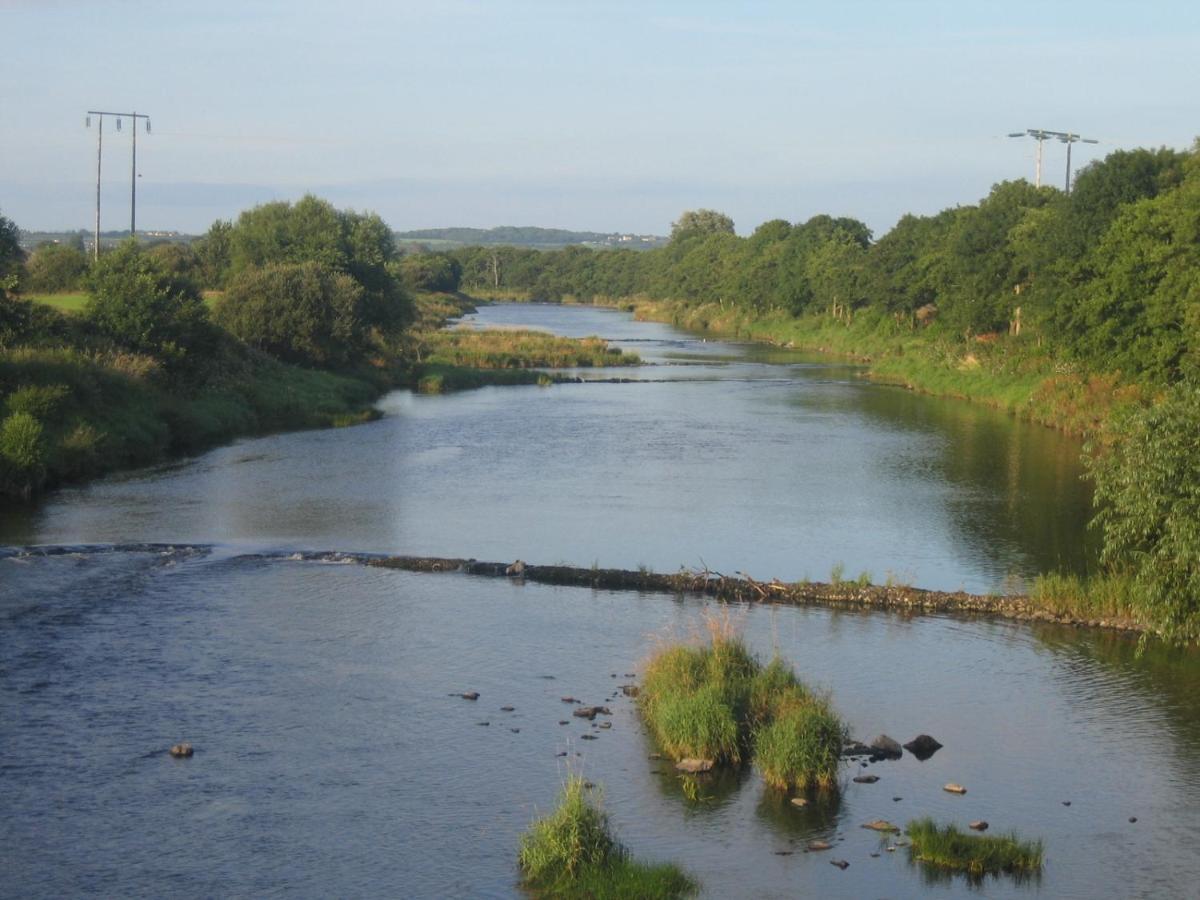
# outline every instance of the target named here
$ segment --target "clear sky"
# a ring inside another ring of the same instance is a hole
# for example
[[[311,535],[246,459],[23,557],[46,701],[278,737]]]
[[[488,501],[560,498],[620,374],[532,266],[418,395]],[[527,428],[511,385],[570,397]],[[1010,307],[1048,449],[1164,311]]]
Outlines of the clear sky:
[[[1200,2],[1073,0],[846,0],[773,2],[508,0],[370,0],[259,2],[252,0],[0,0],[0,211],[26,229],[92,227],[97,130],[84,128],[88,108],[151,113],[152,135],[138,134],[138,226],[198,232],[259,202],[316,193],[341,206],[378,211],[394,228],[506,224],[663,233],[685,208],[712,207],[730,214],[743,234],[771,217],[799,221],[821,212],[858,217],[882,234],[905,212],[927,213],[979,200],[997,180],[1033,177],[1035,141],[1004,136],[1027,127],[1077,132],[1103,143],[1075,146],[1074,159],[1082,164],[1117,149],[1144,146],[1188,147],[1200,132]],[[103,228],[126,228],[129,220],[129,122],[119,134],[105,127]],[[1066,164],[1063,145],[1047,143],[1045,179],[1061,185]]]

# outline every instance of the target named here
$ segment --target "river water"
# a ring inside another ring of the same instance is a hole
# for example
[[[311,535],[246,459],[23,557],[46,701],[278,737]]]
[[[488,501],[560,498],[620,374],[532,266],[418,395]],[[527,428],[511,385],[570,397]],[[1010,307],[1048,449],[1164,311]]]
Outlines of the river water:
[[[946,746],[931,759],[875,764],[876,785],[847,784],[840,801],[797,811],[749,772],[690,791],[657,759],[630,702],[617,694],[659,640],[698,629],[706,601],[381,570],[313,550],[414,553],[664,569],[687,565],[785,578],[826,578],[834,565],[937,588],[1003,589],[1046,567],[1085,568],[1091,556],[1082,532],[1088,504],[1073,442],[986,411],[864,383],[852,367],[753,347],[705,341],[610,310],[495,305],[470,318],[476,325],[528,324],[568,334],[600,333],[660,364],[615,373],[634,382],[491,389],[442,397],[388,396],[382,420],[356,428],[265,437],[63,492],[0,520],[0,701],[0,896],[516,896],[518,836],[573,771],[601,785],[618,834],[639,857],[679,861],[713,897],[1194,896],[1200,861],[1191,844],[1200,822],[1200,671],[1196,656],[1153,647],[1137,658],[1135,642],[1114,635],[992,621],[758,606],[731,611],[759,654],[781,653],[806,681],[828,690],[856,736],[933,734]],[[925,813],[960,825],[977,818],[1045,841],[1047,862],[1040,880],[934,880],[859,825],[879,816],[900,824]],[[611,707],[611,730],[596,729],[570,715],[563,695]],[[184,738],[198,748],[192,760],[171,760],[165,749]],[[814,837],[835,843],[827,853],[804,852]],[[940,790],[950,780],[967,785],[964,797]]]

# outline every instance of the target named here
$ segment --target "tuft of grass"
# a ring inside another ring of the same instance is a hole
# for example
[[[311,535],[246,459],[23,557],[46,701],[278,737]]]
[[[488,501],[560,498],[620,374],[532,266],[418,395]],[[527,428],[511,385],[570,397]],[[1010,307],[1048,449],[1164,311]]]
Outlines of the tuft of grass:
[[[844,583],[844,578],[845,568],[843,563],[837,562],[831,567],[830,578],[830,583],[836,587]]]
[[[682,870],[671,864],[650,865],[634,860],[612,834],[607,814],[588,796],[587,787],[579,776],[571,776],[561,792],[557,808],[548,816],[533,823],[521,839],[518,862],[525,886],[542,895],[567,898],[676,898],[693,894],[698,886]]]
[[[1126,619],[1141,622],[1142,618],[1137,611],[1136,585],[1131,575],[1120,573],[1107,573],[1084,576],[1061,573],[1050,573],[1037,576],[1030,592],[1030,599],[1037,605],[1057,615],[1069,616],[1075,619],[1106,618]]]
[[[1023,875],[1035,874],[1042,869],[1044,851],[1042,842],[1021,840],[1015,833],[994,836],[970,835],[960,830],[953,823],[940,828],[932,818],[926,817],[909,822],[906,829],[910,839],[910,858],[929,865],[965,873],[974,877],[1003,873]]]
[[[841,749],[847,732],[825,698],[814,695],[779,657],[763,666],[734,632],[728,618],[708,619],[709,642],[696,645],[676,644],[664,646],[648,660],[638,701],[646,723],[664,752],[675,759],[698,758],[736,765],[753,755],[768,785],[783,789],[836,788]]]
[[[828,790],[836,787],[840,760],[840,752],[846,737],[846,728],[825,702],[810,697],[807,702],[789,708],[757,731],[754,739],[756,763],[767,784],[781,790],[818,788]]]

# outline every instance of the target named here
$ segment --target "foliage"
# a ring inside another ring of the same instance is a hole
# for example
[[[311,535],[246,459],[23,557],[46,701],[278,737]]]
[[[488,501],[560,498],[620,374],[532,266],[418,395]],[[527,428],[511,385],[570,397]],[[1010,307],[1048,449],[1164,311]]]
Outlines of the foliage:
[[[906,828],[910,841],[910,858],[945,869],[964,872],[977,878],[987,874],[1031,874],[1039,872],[1043,866],[1044,849],[1041,841],[1024,841],[1015,834],[989,836],[965,834],[953,824],[939,828],[933,819],[927,817],[909,822]]]
[[[699,209],[683,212],[677,221],[672,224],[671,237],[672,242],[692,237],[723,233],[734,234],[734,224],[732,219],[726,215],[717,211],[709,209]]]
[[[80,289],[91,262],[83,251],[68,244],[47,243],[38,247],[25,262],[25,277],[20,285],[24,293],[36,292],[63,293]]]
[[[444,254],[417,254],[403,257],[397,264],[398,273],[407,287],[412,290],[453,292],[458,289],[462,271],[462,264],[454,257]]]
[[[1133,577],[1132,603],[1166,638],[1180,642],[1200,639],[1200,453],[1196,439],[1200,432],[1200,385],[1190,380],[1171,387],[1156,405],[1115,417],[1098,438],[1089,445],[1086,459],[1100,509],[1093,523],[1104,532],[1102,562]]]
[[[522,838],[517,862],[526,885],[544,896],[591,898],[674,898],[694,894],[696,884],[673,865],[646,865],[630,858],[628,851],[613,838],[607,814],[588,797],[588,787],[579,776],[571,776],[562,790],[557,808],[548,816],[533,823]]]
[[[18,288],[24,254],[19,245],[19,232],[17,226],[9,219],[0,214],[0,303]]]
[[[198,291],[192,282],[167,272],[129,240],[112,252],[103,255],[93,267],[87,280],[90,297],[84,312],[98,330],[123,347],[155,356],[170,364],[181,364],[190,350],[211,347],[212,337],[206,309]]]
[[[11,493],[26,493],[39,486],[45,474],[45,454],[44,429],[40,421],[28,412],[18,410],[0,421],[0,487]]]
[[[363,287],[351,277],[316,262],[278,263],[246,269],[234,278],[227,291],[214,308],[214,320],[246,343],[285,361],[315,367],[345,367],[359,361],[370,350],[370,320]]]

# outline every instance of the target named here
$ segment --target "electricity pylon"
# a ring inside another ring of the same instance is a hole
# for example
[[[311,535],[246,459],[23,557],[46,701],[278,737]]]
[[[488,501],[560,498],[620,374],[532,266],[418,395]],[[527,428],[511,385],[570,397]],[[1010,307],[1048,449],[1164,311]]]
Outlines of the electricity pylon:
[[[151,131],[149,115],[134,113],[118,113],[103,111],[88,111],[86,126],[90,127],[92,115],[98,117],[97,171],[96,192],[96,210],[94,258],[98,258],[100,239],[101,168],[103,121],[105,116],[115,117],[117,130],[121,131],[121,117],[127,117],[133,121],[132,132],[131,210],[131,220],[130,235],[135,238],[136,228],[136,182],[137,176],[136,151],[137,119],[145,119],[147,134]]]

